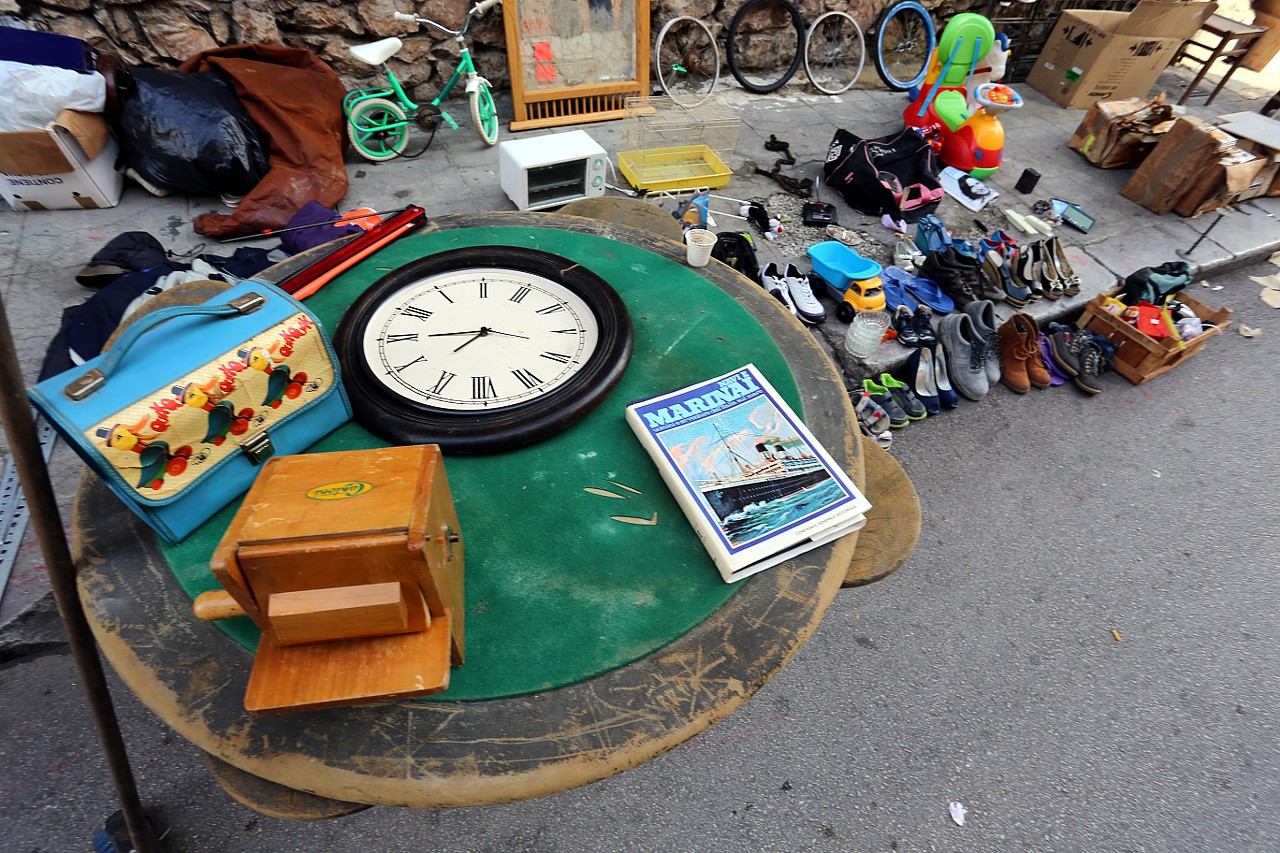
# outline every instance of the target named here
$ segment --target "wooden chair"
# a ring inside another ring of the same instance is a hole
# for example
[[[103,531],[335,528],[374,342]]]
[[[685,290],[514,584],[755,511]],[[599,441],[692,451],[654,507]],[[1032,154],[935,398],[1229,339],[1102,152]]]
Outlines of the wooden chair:
[[[1267,28],[1250,25],[1235,21],[1214,13],[1202,26],[1199,32],[1183,44],[1174,58],[1173,64],[1183,59],[1193,64],[1199,63],[1199,70],[1177,103],[1182,105],[1192,96],[1202,80],[1215,62],[1219,59],[1224,59],[1228,69],[1204,103],[1211,104],[1239,66],[1241,57],[1248,52],[1252,45],[1267,32]],[[1200,56],[1188,51],[1191,46],[1208,52],[1208,56]],[[1208,43],[1197,41],[1202,32],[1217,39],[1207,39]]]

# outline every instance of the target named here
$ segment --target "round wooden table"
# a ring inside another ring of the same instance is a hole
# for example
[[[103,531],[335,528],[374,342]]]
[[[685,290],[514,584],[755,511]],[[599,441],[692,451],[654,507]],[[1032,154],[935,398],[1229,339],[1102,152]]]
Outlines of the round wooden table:
[[[856,563],[854,534],[743,581],[743,588],[711,616],[671,643],[629,665],[568,686],[530,695],[476,702],[406,702],[255,718],[242,707],[252,657],[213,625],[198,622],[149,530],[124,509],[97,479],[86,475],[76,500],[73,539],[83,605],[103,652],[128,686],[159,718],[208,754],[217,779],[239,800],[269,815],[303,819],[337,816],[371,804],[419,807],[482,805],[513,801],[563,791],[628,769],[667,751],[727,715],[777,672],[808,638],[842,583],[875,580],[902,564],[915,537],[883,536],[885,509],[871,532],[883,553]],[[699,272],[745,306],[785,352],[804,403],[806,424],[860,485],[864,483],[864,448],[843,380],[813,336],[758,286],[715,261]],[[623,241],[682,263],[684,245],[625,225],[554,214],[509,213],[446,216],[430,224],[431,230],[488,226],[558,228]],[[899,467],[888,458],[875,461],[876,481],[863,487],[877,506],[911,505],[916,495]],[[291,271],[287,263],[271,273],[277,278]]]

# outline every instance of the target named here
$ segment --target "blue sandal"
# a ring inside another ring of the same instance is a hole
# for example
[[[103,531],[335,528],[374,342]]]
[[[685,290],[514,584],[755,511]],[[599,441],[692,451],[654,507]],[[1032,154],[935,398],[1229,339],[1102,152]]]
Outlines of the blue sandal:
[[[955,304],[952,298],[943,292],[937,283],[930,279],[912,275],[896,267],[887,267],[882,273],[882,280],[885,284],[886,296],[890,291],[890,276],[895,286],[906,291],[906,295],[914,301],[926,305],[938,313],[948,313],[955,310]],[[910,302],[902,301],[912,307]]]

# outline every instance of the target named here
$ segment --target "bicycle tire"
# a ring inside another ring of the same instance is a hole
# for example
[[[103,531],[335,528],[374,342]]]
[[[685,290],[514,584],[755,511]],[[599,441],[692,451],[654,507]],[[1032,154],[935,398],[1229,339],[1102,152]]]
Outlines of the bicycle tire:
[[[877,24],[873,58],[878,74],[889,88],[898,91],[906,91],[923,83],[936,45],[936,34],[930,14],[917,0],[903,0],[886,8]]]
[[[709,98],[718,82],[720,74],[720,53],[713,34],[703,22],[690,16],[679,16],[665,22],[655,41],[654,56],[655,72],[662,90],[676,103],[690,107],[699,105]]]
[[[409,134],[408,119],[398,104],[384,98],[372,98],[359,103],[352,109],[348,121],[348,134],[353,145],[361,156],[374,162],[379,162],[393,159],[401,154],[407,145]]]
[[[840,94],[853,87],[862,73],[866,56],[864,34],[854,18],[845,12],[829,11],[821,15],[810,25],[805,37],[804,62],[806,73],[811,83],[821,92],[832,95]]]
[[[789,81],[802,63],[804,48],[804,27],[798,8],[789,0],[750,0],[733,15],[727,33],[726,54],[729,70],[738,82],[749,91],[762,94],[776,91]],[[775,61],[780,54],[785,61],[786,52],[790,49],[790,40],[785,38],[784,50],[778,51],[776,42],[761,38],[761,34],[780,27],[789,27],[795,38],[794,52],[784,70],[779,71],[783,64]]]
[[[473,124],[477,133],[486,146],[492,146],[496,144],[499,133],[499,123],[497,118],[496,109],[488,83],[481,82],[475,90],[469,93],[470,108]]]

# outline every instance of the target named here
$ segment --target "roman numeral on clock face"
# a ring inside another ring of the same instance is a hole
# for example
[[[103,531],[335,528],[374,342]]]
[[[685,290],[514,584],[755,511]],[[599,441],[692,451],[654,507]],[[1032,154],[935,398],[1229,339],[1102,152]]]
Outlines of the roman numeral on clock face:
[[[386,336],[385,341],[386,343],[390,343],[410,341],[418,341],[418,333],[403,333],[401,334],[390,334]]]
[[[426,356],[419,355],[418,357],[406,364],[397,368],[394,368],[397,373],[402,372],[411,366],[417,363],[426,361]]]
[[[521,303],[527,295],[531,292],[531,288],[526,286],[522,286],[512,294],[509,301],[516,303]]]
[[[527,390],[541,384],[541,380],[529,371],[521,369],[512,370],[513,375]]]
[[[431,389],[431,393],[437,395],[443,394],[445,388],[456,375],[447,371],[441,371],[441,375],[434,386]]]
[[[472,398],[478,400],[492,399],[496,397],[496,391],[492,379],[487,376],[472,376]]]
[[[548,315],[560,311],[565,310],[565,306],[559,303],[539,309],[535,312],[541,315]]]
[[[400,312],[404,316],[411,317],[416,319],[425,320],[429,319],[432,315],[431,311],[419,308],[415,306],[407,306]]]
[[[544,352],[539,355],[544,358],[545,358],[561,364],[568,364],[571,360],[571,356],[557,353]]]

